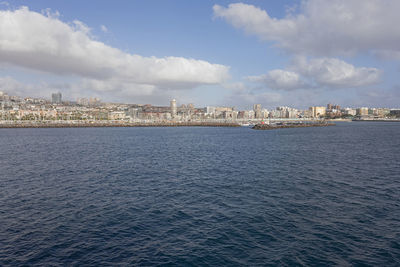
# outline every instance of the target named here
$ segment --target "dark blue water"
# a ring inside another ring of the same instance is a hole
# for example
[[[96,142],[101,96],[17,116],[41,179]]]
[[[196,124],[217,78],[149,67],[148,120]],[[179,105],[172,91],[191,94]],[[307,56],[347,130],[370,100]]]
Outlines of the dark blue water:
[[[61,129],[0,129],[0,265],[52,265],[56,266],[79,265],[209,265],[348,265],[400,266],[400,123],[340,123],[333,127],[286,129],[270,131],[257,131],[246,128],[99,128]]]

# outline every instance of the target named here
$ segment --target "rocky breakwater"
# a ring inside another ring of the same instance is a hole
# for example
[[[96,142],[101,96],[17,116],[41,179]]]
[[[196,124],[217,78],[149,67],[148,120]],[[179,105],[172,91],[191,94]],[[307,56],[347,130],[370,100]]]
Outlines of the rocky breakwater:
[[[186,127],[239,127],[240,125],[236,123],[224,122],[177,122],[173,121],[157,122],[136,122],[110,121],[106,122],[96,121],[85,122],[79,121],[80,122],[73,121],[57,122],[45,121],[47,122],[40,121],[42,122],[12,122],[0,123],[0,128],[69,128],[92,127]]]
[[[299,123],[283,124],[285,123],[279,124],[256,124],[256,125],[252,127],[252,129],[259,130],[271,130],[285,128],[293,128],[312,127],[318,127],[329,126],[333,126],[336,124],[332,123],[319,122],[317,123]]]

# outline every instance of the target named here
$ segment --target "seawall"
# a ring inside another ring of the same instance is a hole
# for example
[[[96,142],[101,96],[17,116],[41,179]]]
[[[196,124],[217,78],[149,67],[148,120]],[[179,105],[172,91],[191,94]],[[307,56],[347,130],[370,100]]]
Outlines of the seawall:
[[[260,130],[271,130],[285,128],[294,128],[313,127],[320,127],[329,126],[333,126],[336,124],[330,123],[301,123],[297,124],[289,124],[275,125],[261,124],[257,124],[251,129]]]
[[[17,123],[0,123],[0,128],[77,128],[84,127],[82,128],[91,127],[240,127],[239,123],[203,122],[164,122],[142,123],[116,122],[103,122],[77,123],[59,122],[55,123],[51,122],[45,122],[27,123],[25,122],[21,123],[15,122]]]

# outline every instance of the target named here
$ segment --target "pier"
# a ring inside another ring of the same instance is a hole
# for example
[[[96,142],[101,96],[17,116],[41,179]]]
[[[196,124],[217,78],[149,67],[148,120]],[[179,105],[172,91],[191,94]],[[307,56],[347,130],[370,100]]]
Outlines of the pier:
[[[286,123],[278,124],[257,124],[251,129],[260,130],[271,130],[285,128],[296,128],[313,127],[317,127],[332,126],[336,125],[333,123],[329,123],[321,122],[319,123],[290,123],[284,124]]]

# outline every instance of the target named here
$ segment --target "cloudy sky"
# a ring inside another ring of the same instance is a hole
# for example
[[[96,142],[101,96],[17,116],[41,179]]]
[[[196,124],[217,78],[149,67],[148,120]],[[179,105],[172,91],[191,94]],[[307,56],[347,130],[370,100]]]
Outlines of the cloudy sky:
[[[334,103],[344,106],[400,107],[400,30],[397,26],[400,22],[400,0],[297,0],[289,1],[283,0],[230,2],[226,1],[160,1],[53,1],[49,0],[21,1],[4,1],[0,3],[0,90],[15,95],[49,97],[52,92],[61,91],[65,99],[73,100],[79,97],[99,97],[104,101],[167,105],[170,98],[176,98],[179,103],[193,103],[197,106],[222,105],[248,108],[256,102],[268,108],[283,105],[305,108],[311,105],[324,105]]]

